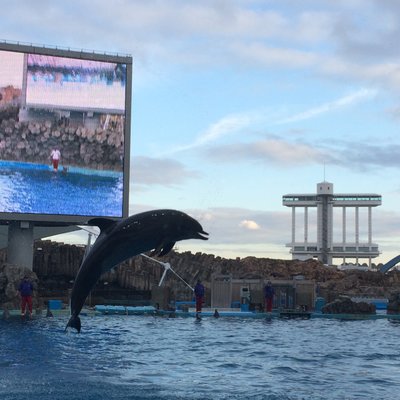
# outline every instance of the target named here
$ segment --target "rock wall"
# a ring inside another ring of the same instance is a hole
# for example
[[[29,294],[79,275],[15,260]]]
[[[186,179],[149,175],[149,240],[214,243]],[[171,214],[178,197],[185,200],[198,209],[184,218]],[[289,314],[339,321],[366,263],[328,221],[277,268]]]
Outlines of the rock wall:
[[[355,302],[351,300],[349,296],[338,296],[340,297],[322,307],[322,313],[327,314],[375,314],[376,310],[376,306],[374,304],[370,304],[365,302]]]
[[[389,313],[396,313],[396,314],[400,313],[400,291],[396,292],[392,292],[388,298],[387,311]]]
[[[25,268],[5,263],[0,264],[0,308],[10,310],[20,308],[21,300],[18,290],[19,285],[24,276],[27,275],[34,287],[33,300],[33,309],[44,307],[38,291],[38,278],[35,273]]]
[[[102,170],[109,170],[122,171],[123,137],[118,129],[103,130],[102,128],[90,129],[80,126],[61,126],[55,121],[31,122],[19,122],[13,118],[3,118],[0,124],[0,160],[22,161],[45,164],[50,164],[50,153],[53,147],[58,147],[61,152],[61,164],[68,167],[73,166]],[[13,110],[9,109],[2,114],[8,116]]]
[[[392,271],[384,275],[379,272],[365,271],[341,271],[323,266],[320,262],[313,260],[304,261],[249,257],[238,259],[226,259],[209,254],[184,252],[180,253],[172,252],[162,258],[162,262],[169,262],[174,271],[191,286],[200,278],[208,289],[213,274],[220,275],[230,274],[233,278],[276,279],[289,279],[297,275],[302,275],[307,279],[314,280],[318,286],[318,295],[324,297],[328,303],[341,295],[355,296],[388,297],[393,293],[400,292],[400,272]],[[38,292],[42,298],[63,298],[66,302],[84,254],[84,247],[63,244],[47,241],[39,241],[35,243],[33,272],[38,276]],[[131,298],[145,298],[154,285],[158,285],[164,270],[159,264],[137,255],[114,270],[103,275],[97,284],[94,293],[103,296],[107,293],[116,298],[131,296]],[[193,295],[190,289],[169,270],[163,284],[171,289],[173,298],[181,300],[191,300]],[[0,262],[6,262],[4,250],[0,255]]]
[[[249,257],[238,259],[226,259],[210,254],[185,252],[181,253],[171,252],[160,260],[164,262],[169,262],[174,271],[192,287],[199,278],[209,287],[213,274],[220,275],[231,274],[233,278],[289,279],[297,275],[302,275],[307,279],[314,280],[318,285],[319,294],[330,301],[342,294],[354,296],[389,297],[391,293],[400,289],[400,272],[394,271],[384,275],[379,272],[367,271],[341,271],[323,266],[320,262],[313,260],[304,261]],[[75,246],[61,244],[49,242],[38,242],[35,248],[43,248],[39,251],[35,249],[34,262],[34,270],[41,279],[58,278],[70,281],[75,277],[84,253],[84,248]],[[101,277],[98,287],[103,289],[105,281],[110,286],[131,290],[150,291],[153,285],[159,284],[164,268],[156,263],[138,255],[119,267]],[[180,298],[190,299],[192,294],[185,284],[169,270],[164,284],[171,288],[175,295]]]

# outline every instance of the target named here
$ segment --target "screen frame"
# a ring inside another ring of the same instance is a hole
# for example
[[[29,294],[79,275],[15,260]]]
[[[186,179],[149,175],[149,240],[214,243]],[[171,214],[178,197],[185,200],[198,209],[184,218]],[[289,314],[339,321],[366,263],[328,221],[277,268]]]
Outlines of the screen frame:
[[[107,218],[115,220],[120,220],[129,216],[129,191],[130,169],[130,152],[132,89],[133,58],[129,55],[125,55],[91,52],[87,50],[74,50],[55,47],[49,47],[26,44],[4,42],[0,42],[0,51],[6,51],[30,54],[36,54],[79,59],[95,61],[126,64],[125,112],[124,129],[124,149],[123,178],[122,217],[109,217],[93,215],[88,216],[84,215],[77,215],[30,213],[4,212],[0,212],[0,224],[9,224],[10,221],[27,221],[32,222],[37,226],[55,226],[86,225],[89,220],[93,218]]]

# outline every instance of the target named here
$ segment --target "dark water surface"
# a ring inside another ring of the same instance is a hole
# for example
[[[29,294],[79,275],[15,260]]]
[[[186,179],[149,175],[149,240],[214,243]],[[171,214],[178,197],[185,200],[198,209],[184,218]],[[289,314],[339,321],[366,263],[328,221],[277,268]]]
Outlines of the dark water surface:
[[[205,318],[199,322],[191,318],[172,319],[148,316],[100,316],[82,318],[83,330],[81,334],[64,331],[67,318],[41,319],[26,322],[16,321],[0,321],[0,399],[9,400],[104,399],[109,400],[122,399],[400,399],[400,324],[386,320],[365,321],[311,320],[279,320],[221,319]]]

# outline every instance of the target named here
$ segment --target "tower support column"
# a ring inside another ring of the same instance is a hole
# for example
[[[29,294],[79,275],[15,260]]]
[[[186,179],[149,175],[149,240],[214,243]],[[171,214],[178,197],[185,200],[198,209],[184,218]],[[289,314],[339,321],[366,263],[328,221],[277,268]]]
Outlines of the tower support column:
[[[33,245],[34,241],[33,230],[33,224],[29,222],[19,221],[13,221],[9,223],[8,232],[8,251],[7,255],[9,263],[19,266],[27,268],[31,270],[33,269]]]
[[[305,247],[307,247],[308,239],[308,207],[304,207],[304,237]]]
[[[295,240],[295,236],[296,220],[296,213],[295,208],[297,207],[292,207],[292,243],[294,247]]]
[[[370,205],[368,208],[368,242],[370,248],[372,241],[372,208]]]

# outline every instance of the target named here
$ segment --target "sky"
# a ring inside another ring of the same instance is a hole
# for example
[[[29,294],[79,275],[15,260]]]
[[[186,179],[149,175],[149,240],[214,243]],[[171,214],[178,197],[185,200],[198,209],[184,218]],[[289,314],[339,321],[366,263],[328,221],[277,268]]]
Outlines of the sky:
[[[202,252],[232,258],[249,256],[290,259],[291,255],[285,244],[291,241],[291,209],[282,205],[282,196],[289,193],[315,193],[317,183],[325,180],[334,183],[334,193],[376,193],[382,195],[382,206],[372,209],[372,237],[382,253],[376,262],[385,262],[399,254],[400,214],[400,140],[399,136],[400,108],[400,2],[393,0],[333,0],[329,1],[265,0],[201,0],[123,0],[37,1],[23,0],[16,2],[0,1],[7,13],[0,27],[0,39],[11,41],[132,55],[134,64],[133,72],[130,204],[130,214],[152,209],[165,208],[179,209],[198,219],[211,237],[207,242],[194,240],[178,243],[178,251]],[[86,235],[71,234],[64,241],[85,240]]]

